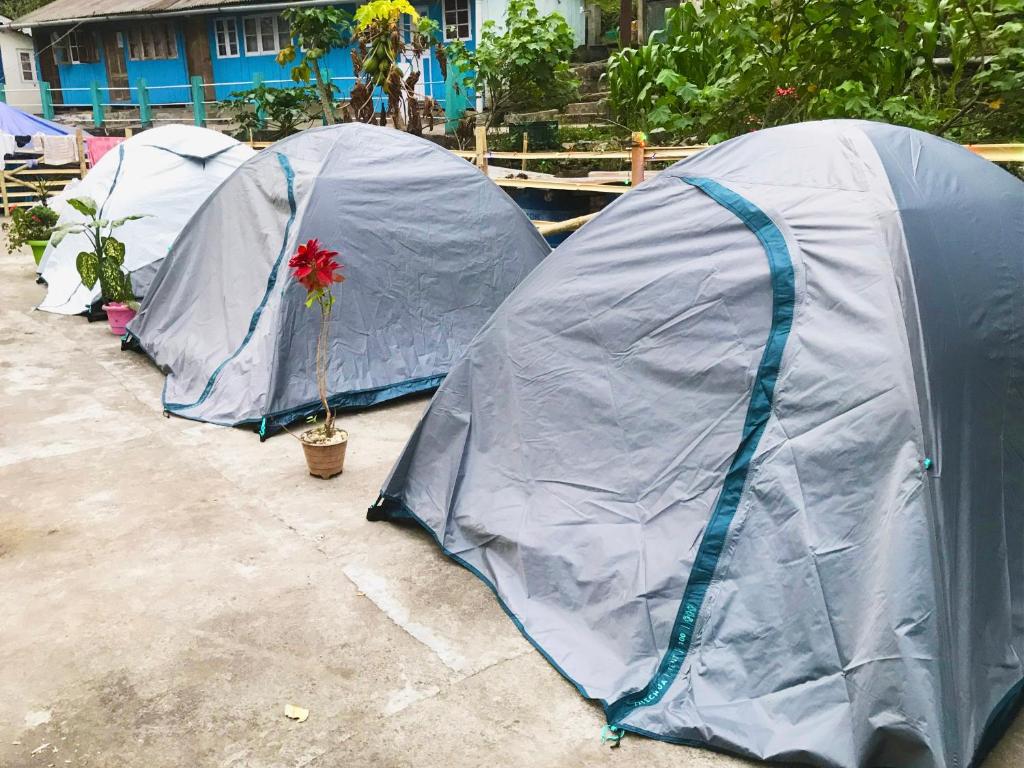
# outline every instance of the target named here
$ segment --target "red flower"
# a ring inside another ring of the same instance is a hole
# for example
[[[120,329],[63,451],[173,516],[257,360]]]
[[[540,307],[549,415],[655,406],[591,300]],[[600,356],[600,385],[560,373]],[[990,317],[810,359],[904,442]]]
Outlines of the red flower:
[[[775,90],[775,95],[780,98],[789,97],[796,97],[796,87],[777,87]]]
[[[289,262],[289,266],[292,270],[296,280],[301,283],[308,293],[315,293],[329,289],[332,284],[344,281],[345,277],[339,273],[342,266],[333,259],[338,253],[321,247],[318,239],[311,239],[305,244],[299,246],[298,250]]]

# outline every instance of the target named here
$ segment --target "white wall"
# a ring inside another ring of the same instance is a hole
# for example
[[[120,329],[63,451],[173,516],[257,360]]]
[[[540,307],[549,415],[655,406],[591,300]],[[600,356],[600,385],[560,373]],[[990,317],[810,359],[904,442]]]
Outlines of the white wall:
[[[535,0],[539,12],[543,15],[556,11],[564,17],[573,31],[577,46],[585,44],[584,0]],[[507,6],[507,0],[477,0],[477,36],[479,40],[479,30],[483,23],[489,20],[494,20],[499,29],[503,28],[505,13]]]
[[[41,102],[39,92],[39,76],[32,38],[28,35],[9,28],[0,28],[0,56],[6,81],[6,103],[28,112],[41,114]],[[34,80],[24,79],[21,58],[21,52],[27,52],[31,61],[31,70]]]

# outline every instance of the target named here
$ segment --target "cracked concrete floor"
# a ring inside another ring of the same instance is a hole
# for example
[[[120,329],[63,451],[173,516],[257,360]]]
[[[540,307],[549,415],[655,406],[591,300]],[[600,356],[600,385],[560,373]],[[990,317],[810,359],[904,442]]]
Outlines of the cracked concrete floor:
[[[261,444],[252,433],[161,417],[161,376],[142,355],[123,353],[104,325],[32,311],[42,294],[27,254],[0,257],[0,767],[239,768],[362,766],[630,766],[688,768],[753,766],[744,760],[629,736],[616,751],[600,746],[601,711],[584,700],[524,641],[481,582],[443,557],[420,530],[365,522],[364,514],[427,402],[421,398],[343,418],[352,440],[345,475],[327,483],[308,477],[298,445],[284,435]],[[1024,763],[1024,723],[1018,721],[984,768],[1007,768]],[[282,716],[286,702],[310,709],[309,720],[299,724]]]

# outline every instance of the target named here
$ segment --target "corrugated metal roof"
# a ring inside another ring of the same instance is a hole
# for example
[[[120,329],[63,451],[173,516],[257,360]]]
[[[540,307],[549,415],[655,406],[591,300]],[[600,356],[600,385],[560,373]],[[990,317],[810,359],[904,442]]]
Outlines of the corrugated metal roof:
[[[242,6],[254,3],[259,0],[57,0],[17,19],[14,25],[30,27],[34,24],[51,24],[55,22],[100,17],[141,14],[170,13],[195,9],[235,6]]]

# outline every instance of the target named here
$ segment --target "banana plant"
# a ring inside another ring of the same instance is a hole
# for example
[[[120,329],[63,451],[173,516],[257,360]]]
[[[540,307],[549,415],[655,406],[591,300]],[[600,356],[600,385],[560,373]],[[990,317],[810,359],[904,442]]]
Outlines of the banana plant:
[[[106,219],[93,199],[85,196],[68,200],[68,204],[85,217],[87,221],[60,225],[54,231],[50,241],[56,246],[68,235],[84,234],[88,239],[92,249],[79,252],[76,261],[76,267],[84,286],[92,290],[99,282],[102,297],[105,302],[132,303],[135,299],[130,278],[124,271],[125,245],[112,236],[113,232],[127,223],[145,217],[141,215],[132,215],[114,219]]]

